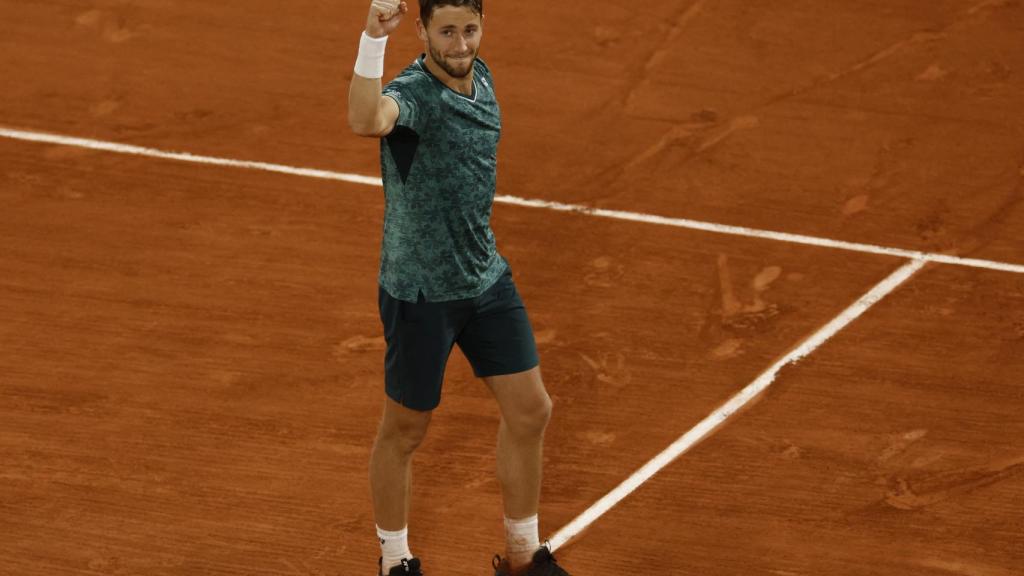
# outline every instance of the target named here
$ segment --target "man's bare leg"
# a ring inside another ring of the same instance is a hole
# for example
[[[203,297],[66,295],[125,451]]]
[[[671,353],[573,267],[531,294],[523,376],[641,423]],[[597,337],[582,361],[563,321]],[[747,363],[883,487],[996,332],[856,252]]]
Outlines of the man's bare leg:
[[[497,475],[502,488],[507,540],[506,553],[513,568],[529,563],[534,551],[539,547],[537,521],[541,488],[544,432],[551,416],[552,404],[541,379],[539,366],[523,373],[484,378],[498,402],[502,414],[497,440]]]
[[[402,557],[411,557],[406,538],[411,494],[412,456],[425,437],[432,413],[415,411],[402,406],[390,398],[386,398],[384,413],[371,455],[369,469],[375,519],[383,550],[383,571],[386,575],[390,567],[399,564]],[[388,538],[394,538],[396,542],[387,542]]]

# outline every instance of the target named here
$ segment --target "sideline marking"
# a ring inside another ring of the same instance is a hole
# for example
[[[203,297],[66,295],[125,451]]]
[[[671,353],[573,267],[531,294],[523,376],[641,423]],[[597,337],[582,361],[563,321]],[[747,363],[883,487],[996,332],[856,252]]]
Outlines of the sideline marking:
[[[565,212],[575,212],[600,217],[668,226],[714,233],[807,245],[953,265],[1024,274],[1024,264],[1016,264],[972,258],[962,258],[945,254],[931,253],[766,230],[692,220],[605,209],[548,201],[527,199],[504,195],[496,195],[494,201],[500,203]],[[11,129],[0,126],[0,137],[17,140],[46,143],[110,152],[211,165],[263,171],[382,187],[382,178],[356,174],[287,166],[277,164],[203,156],[182,152],[171,152],[151,148],[45,133]]]
[[[655,457],[552,536],[549,540],[553,551],[572,539],[656,474],[709,435],[739,410],[758,396],[772,384],[782,368],[807,356],[918,272],[929,261],[919,258],[905,264],[881,282],[835,318],[774,364],[751,383]]]

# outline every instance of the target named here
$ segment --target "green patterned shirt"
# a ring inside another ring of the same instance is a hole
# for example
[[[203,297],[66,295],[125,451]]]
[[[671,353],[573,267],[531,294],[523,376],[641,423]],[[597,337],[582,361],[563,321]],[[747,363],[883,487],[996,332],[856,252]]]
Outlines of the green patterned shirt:
[[[421,290],[426,301],[436,302],[477,297],[493,284],[506,270],[508,263],[498,252],[489,221],[496,187],[497,148],[501,130],[501,117],[488,66],[478,58],[474,65],[472,98],[450,89],[428,71],[422,55],[385,87],[382,93],[397,101],[400,112],[394,131],[381,141],[381,166],[386,201],[379,284],[394,298],[415,303]]]

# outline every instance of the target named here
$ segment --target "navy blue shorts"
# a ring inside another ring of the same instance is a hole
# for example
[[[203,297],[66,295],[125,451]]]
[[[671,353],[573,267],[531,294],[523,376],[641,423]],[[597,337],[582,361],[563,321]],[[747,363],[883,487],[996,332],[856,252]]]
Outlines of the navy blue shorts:
[[[509,268],[494,284],[478,297],[444,302],[426,302],[421,292],[417,303],[397,300],[379,286],[379,306],[387,347],[385,358],[385,389],[389,397],[401,405],[420,411],[431,411],[439,405],[446,364],[453,347],[457,343],[470,363],[477,378],[523,372],[540,365],[534,335],[523,303],[513,281],[512,273]]]

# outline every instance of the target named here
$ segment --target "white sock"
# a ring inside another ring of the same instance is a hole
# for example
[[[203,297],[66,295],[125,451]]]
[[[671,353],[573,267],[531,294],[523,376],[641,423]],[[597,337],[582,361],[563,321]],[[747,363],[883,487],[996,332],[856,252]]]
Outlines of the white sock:
[[[389,571],[392,567],[400,565],[402,559],[410,559],[413,557],[408,545],[408,528],[406,527],[399,531],[386,531],[377,526],[377,534],[381,545],[382,555],[383,556],[381,569],[383,574],[387,575]]]
[[[539,527],[538,514],[529,518],[516,520],[505,517],[505,524],[507,540],[506,545],[506,551],[510,565],[515,568],[527,565],[531,562],[534,553],[540,547],[539,538]]]

